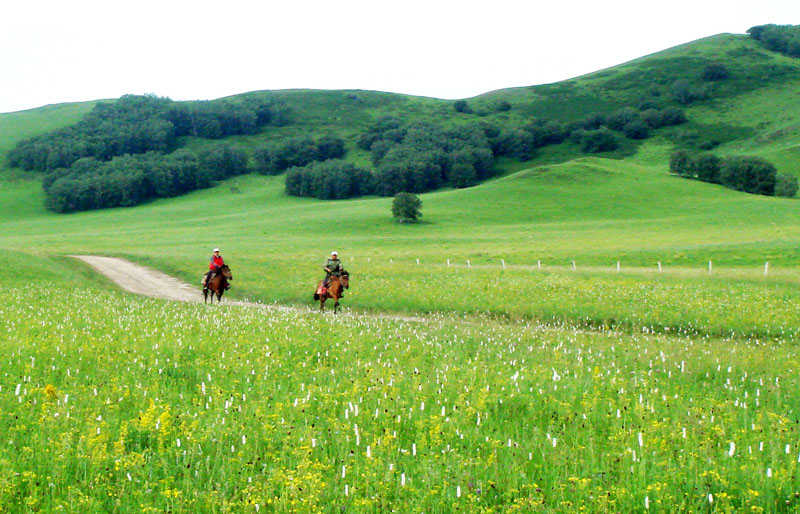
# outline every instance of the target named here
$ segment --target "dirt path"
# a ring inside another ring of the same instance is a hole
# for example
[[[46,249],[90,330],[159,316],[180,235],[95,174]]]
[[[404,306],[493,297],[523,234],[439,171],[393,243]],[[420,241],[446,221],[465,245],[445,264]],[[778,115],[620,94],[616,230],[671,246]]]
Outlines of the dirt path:
[[[194,287],[164,273],[138,265],[126,260],[118,258],[83,255],[70,255],[72,257],[83,261],[127,291],[146,296],[176,301],[203,302],[201,287]]]
[[[78,259],[88,264],[97,271],[104,275],[125,290],[140,295],[169,300],[200,303],[204,301],[200,285],[193,286],[156,270],[142,266],[120,258],[85,255],[70,255],[70,257]],[[223,296],[222,304],[235,305],[299,312],[310,312],[310,308],[294,307],[229,300]],[[425,322],[425,318],[394,315],[369,315],[376,318],[418,322]]]

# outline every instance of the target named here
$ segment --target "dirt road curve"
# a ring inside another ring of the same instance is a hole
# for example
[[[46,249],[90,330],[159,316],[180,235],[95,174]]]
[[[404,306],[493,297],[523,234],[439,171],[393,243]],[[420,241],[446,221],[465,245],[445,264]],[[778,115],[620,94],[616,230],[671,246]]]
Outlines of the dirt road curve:
[[[199,284],[194,287],[166,274],[135,264],[123,259],[108,257],[81,255],[72,255],[71,257],[82,260],[129,292],[152,297],[178,301],[199,302],[203,301],[202,291]]]

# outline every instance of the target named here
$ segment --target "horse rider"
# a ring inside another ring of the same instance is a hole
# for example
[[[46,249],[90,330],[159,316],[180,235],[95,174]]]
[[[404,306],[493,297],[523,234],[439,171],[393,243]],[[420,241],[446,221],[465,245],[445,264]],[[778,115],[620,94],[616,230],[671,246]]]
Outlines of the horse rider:
[[[330,258],[327,259],[324,269],[326,272],[326,276],[323,282],[323,288],[326,290],[330,282],[332,276],[340,277],[343,270],[343,266],[341,260],[339,260],[337,251],[332,251]]]
[[[220,254],[219,248],[214,248],[213,253],[210,259],[209,266],[209,270],[205,276],[204,287],[208,285],[213,278],[219,273],[221,269],[224,264],[224,260]],[[230,284],[227,284],[226,290],[230,288]]]

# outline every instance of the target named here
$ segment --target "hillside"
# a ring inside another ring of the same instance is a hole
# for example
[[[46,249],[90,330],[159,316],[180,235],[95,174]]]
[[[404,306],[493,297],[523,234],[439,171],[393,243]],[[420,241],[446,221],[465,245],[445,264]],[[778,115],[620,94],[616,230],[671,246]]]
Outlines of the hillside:
[[[797,173],[795,156],[800,138],[797,122],[798,62],[763,50],[746,37],[723,34],[560,84],[499,91],[468,100],[476,111],[503,98],[511,104],[511,110],[482,116],[454,112],[453,102],[363,91],[281,91],[248,95],[275,94],[292,108],[294,123],[285,127],[267,127],[257,135],[229,137],[225,141],[249,151],[262,141],[323,129],[344,135],[349,149],[348,160],[368,162],[368,154],[355,146],[358,133],[383,114],[404,114],[419,119],[455,124],[475,118],[502,121],[527,115],[525,109],[553,109],[559,97],[565,105],[586,101],[589,109],[611,108],[642,98],[634,78],[692,63],[700,69],[711,60],[725,59],[732,76],[717,98],[688,106],[689,123],[660,133],[621,152],[586,157],[574,143],[543,147],[530,162],[499,158],[503,176],[471,188],[423,194],[423,223],[398,226],[389,216],[390,200],[374,197],[335,202],[286,196],[282,176],[266,177],[254,174],[229,179],[210,189],[130,208],[58,216],[44,208],[41,186],[35,175],[3,170],[7,180],[0,186],[0,243],[4,248],[40,254],[93,253],[124,256],[195,281],[211,247],[220,246],[239,272],[233,296],[306,304],[308,284],[319,274],[319,258],[336,247],[363,280],[347,303],[365,309],[485,311],[529,317],[582,318],[592,309],[599,319],[626,319],[635,324],[650,315],[625,302],[606,304],[573,278],[559,278],[557,287],[573,300],[548,303],[538,276],[529,272],[540,260],[548,270],[568,269],[572,262],[608,287],[619,288],[622,280],[608,273],[619,260],[624,269],[654,270],[659,261],[668,269],[703,270],[712,259],[717,277],[726,277],[745,288],[769,260],[773,275],[764,295],[786,295],[796,280],[780,271],[800,265],[800,205],[797,201],[744,194],[668,174],[667,160],[678,139],[719,138],[721,144],[713,150],[721,154],[757,154],[772,158],[782,171]],[[691,287],[679,281],[667,286],[658,297],[667,306],[680,306],[688,292],[708,284],[690,274]],[[70,123],[86,105],[49,106],[51,125]],[[765,67],[782,70],[778,77],[755,89],[748,77]],[[474,271],[467,271],[482,299],[450,288],[464,280],[468,259]],[[537,295],[544,304],[507,296],[509,288]],[[42,115],[36,110],[13,114],[16,123]],[[206,139],[186,138],[187,148],[202,148]],[[649,287],[651,276],[644,274],[635,287]],[[398,273],[410,273],[402,285],[395,280]],[[501,258],[510,268],[499,269]]]

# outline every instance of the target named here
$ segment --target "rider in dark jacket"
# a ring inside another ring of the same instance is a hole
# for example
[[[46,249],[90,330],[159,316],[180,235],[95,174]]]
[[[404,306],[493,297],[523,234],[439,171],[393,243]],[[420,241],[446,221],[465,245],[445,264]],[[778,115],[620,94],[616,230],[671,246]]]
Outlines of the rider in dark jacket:
[[[338,253],[335,251],[333,251],[330,258],[326,262],[324,269],[326,271],[326,275],[323,283],[323,287],[327,288],[330,282],[332,276],[340,277],[343,270],[342,262],[338,258]]]

